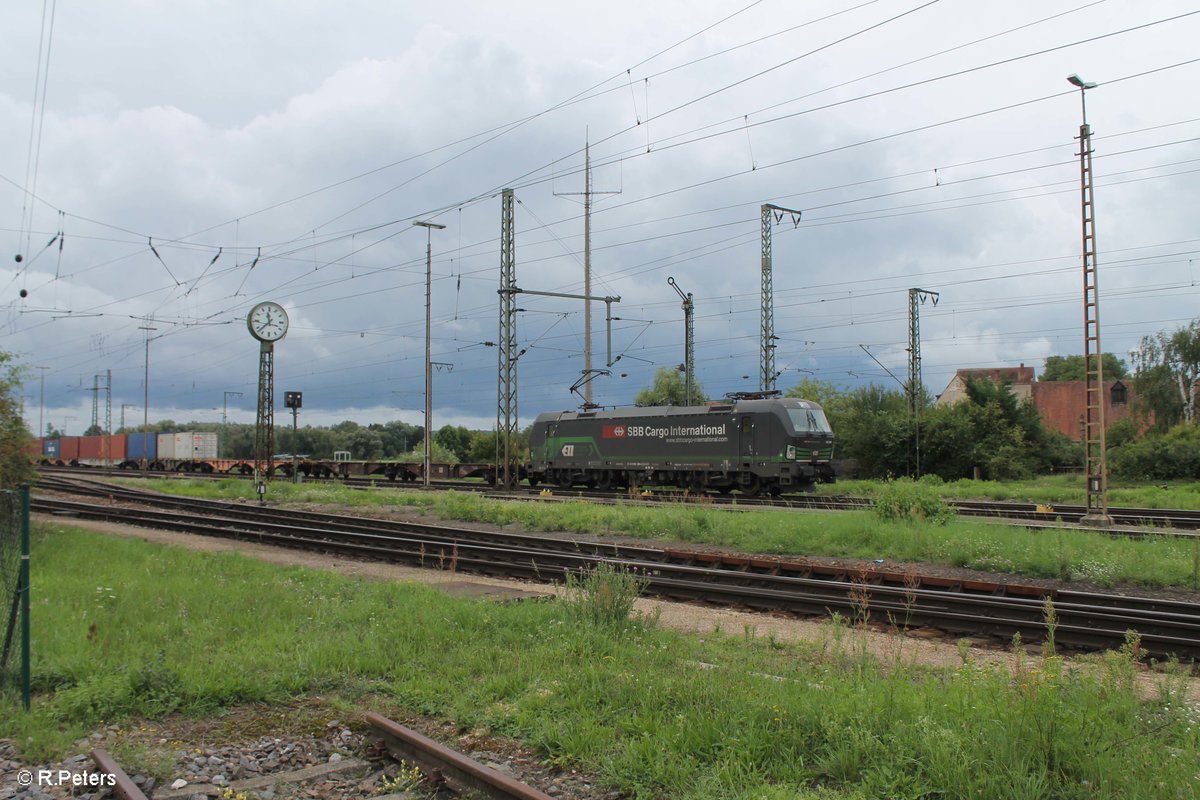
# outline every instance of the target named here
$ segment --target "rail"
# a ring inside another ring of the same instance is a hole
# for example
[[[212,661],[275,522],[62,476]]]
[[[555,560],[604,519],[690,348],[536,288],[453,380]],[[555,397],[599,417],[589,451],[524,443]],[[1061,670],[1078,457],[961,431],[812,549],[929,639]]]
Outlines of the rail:
[[[365,718],[395,758],[419,765],[425,773],[432,776],[436,785],[440,778],[460,789],[474,790],[496,800],[556,800],[549,795],[511,778],[437,742],[376,713],[368,712]]]
[[[1127,630],[1136,630],[1142,638],[1142,649],[1153,655],[1200,660],[1200,605],[1169,600],[1067,591],[984,581],[955,581],[905,574],[844,569],[831,576],[810,564],[749,556],[713,556],[697,552],[621,546],[612,543],[423,525],[251,507],[142,493],[141,501],[156,504],[154,509],[34,498],[34,511],[121,522],[422,566],[544,582],[561,580],[568,574],[580,574],[604,562],[643,575],[647,592],[667,599],[696,601],[815,616],[837,613],[848,619],[869,619],[881,625],[933,627],[955,635],[986,634],[1006,641],[1018,632],[1026,642],[1045,639],[1053,623],[1056,642],[1068,647],[1098,649],[1122,646]],[[1047,621],[1047,599],[1054,605],[1057,622]],[[177,503],[181,511],[165,511],[162,506]]]

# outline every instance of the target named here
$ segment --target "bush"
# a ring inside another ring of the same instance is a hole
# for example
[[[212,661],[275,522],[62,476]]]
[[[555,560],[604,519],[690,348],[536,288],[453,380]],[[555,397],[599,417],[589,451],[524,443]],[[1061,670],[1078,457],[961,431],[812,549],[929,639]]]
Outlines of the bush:
[[[1161,435],[1149,435],[1144,439],[1110,449],[1107,455],[1110,468],[1113,474],[1126,479],[1143,480],[1200,479],[1200,426],[1189,423],[1180,423]]]
[[[954,518],[956,512],[942,500],[939,494],[938,483],[932,480],[916,482],[906,478],[886,482],[876,496],[874,503],[874,513],[881,519],[889,521],[918,521],[944,525]]]

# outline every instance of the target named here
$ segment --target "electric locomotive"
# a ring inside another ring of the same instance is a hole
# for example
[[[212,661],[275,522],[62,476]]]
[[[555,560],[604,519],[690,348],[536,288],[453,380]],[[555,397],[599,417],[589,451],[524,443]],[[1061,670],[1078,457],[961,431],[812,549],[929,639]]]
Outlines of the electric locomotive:
[[[815,402],[794,398],[740,400],[687,407],[640,407],[608,411],[551,412],[538,415],[531,429],[527,476],[531,486],[546,483],[563,488],[581,485],[602,489],[654,485],[672,485],[695,490],[712,489],[725,494],[737,489],[746,496],[813,490],[817,482],[833,482],[833,433],[821,407]]]

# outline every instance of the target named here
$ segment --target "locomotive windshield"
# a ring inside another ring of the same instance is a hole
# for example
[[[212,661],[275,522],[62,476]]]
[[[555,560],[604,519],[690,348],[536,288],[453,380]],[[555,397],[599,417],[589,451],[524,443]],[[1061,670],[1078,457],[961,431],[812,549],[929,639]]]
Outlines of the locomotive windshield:
[[[822,410],[818,409],[796,408],[789,408],[788,414],[796,433],[808,433],[813,432],[832,433],[831,428]]]

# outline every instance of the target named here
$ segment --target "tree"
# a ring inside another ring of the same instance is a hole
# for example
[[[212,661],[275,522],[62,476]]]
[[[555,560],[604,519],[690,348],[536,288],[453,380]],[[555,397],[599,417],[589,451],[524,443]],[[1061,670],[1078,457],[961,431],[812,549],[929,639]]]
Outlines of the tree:
[[[706,403],[708,399],[698,381],[693,380],[691,397],[685,397],[685,387],[682,373],[671,367],[660,367],[656,372],[653,385],[640,391],[635,398],[635,404],[639,406],[675,406],[698,405]]]
[[[1084,357],[1080,355],[1058,356],[1054,355],[1046,358],[1040,381],[1084,381],[1086,377],[1085,372]],[[1115,354],[1107,352],[1102,354],[1102,369],[1105,380],[1120,380],[1128,377],[1128,370],[1124,360],[1118,358]]]
[[[448,451],[454,453],[456,462],[465,460],[470,449],[471,441],[471,434],[466,428],[461,426],[445,425],[434,433],[433,442]]]
[[[83,435],[86,436],[95,436],[104,435],[105,432],[101,425],[93,424],[86,429]]]
[[[804,399],[818,403],[823,409],[836,434],[839,426],[834,421],[840,422],[848,407],[850,395],[831,382],[806,377],[797,384],[785,391],[784,396]]]
[[[907,398],[903,393],[872,384],[852,391],[845,396],[830,421],[835,435],[835,456],[854,461],[859,477],[883,477],[906,474],[909,470],[908,461],[913,431]]]
[[[1181,420],[1190,423],[1196,419],[1197,391],[1200,387],[1200,320],[1193,320],[1190,324],[1169,334],[1163,331],[1142,338],[1139,348],[1131,354],[1135,365],[1135,384],[1140,410],[1146,415],[1152,414],[1157,428],[1164,431]]]
[[[20,368],[12,363],[13,355],[0,351],[0,489],[12,489],[23,483],[29,483],[36,477],[28,453],[32,440],[22,418],[19,397],[22,376]]]

